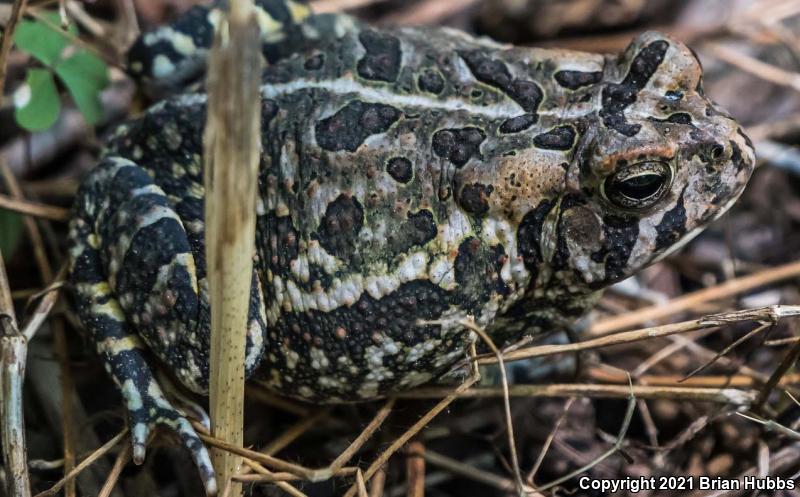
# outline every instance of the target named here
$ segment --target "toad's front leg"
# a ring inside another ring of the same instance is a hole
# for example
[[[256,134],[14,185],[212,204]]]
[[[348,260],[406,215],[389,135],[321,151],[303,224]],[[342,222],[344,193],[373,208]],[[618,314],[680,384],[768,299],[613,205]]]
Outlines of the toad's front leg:
[[[175,204],[140,166],[126,159],[106,158],[90,175],[79,191],[70,232],[71,273],[81,320],[88,330],[105,365],[124,397],[130,423],[134,461],[142,462],[149,433],[158,426],[167,426],[179,435],[199,468],[208,494],[216,493],[216,483],[208,452],[183,414],[166,399],[145,358],[147,349],[155,353],[186,387],[196,392],[206,393],[209,370],[209,308],[205,290],[202,233],[188,235]],[[265,327],[264,310],[259,282],[254,271],[249,316],[246,374],[251,375],[260,361]],[[202,210],[194,214],[202,221]]]

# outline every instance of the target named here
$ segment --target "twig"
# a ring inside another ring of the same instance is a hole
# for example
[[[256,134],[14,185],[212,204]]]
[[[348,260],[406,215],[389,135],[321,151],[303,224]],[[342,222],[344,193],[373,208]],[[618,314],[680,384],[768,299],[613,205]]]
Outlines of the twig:
[[[275,457],[242,447],[206,434],[199,430],[198,435],[205,443],[213,446],[260,463],[280,471],[288,472],[309,480],[315,481],[315,470],[284,461]],[[201,425],[193,423],[196,428],[202,428]]]
[[[747,133],[755,143],[760,158],[762,153],[759,142],[763,140],[778,139],[794,133],[800,130],[800,113],[794,113],[783,119],[763,121],[756,125],[748,126]]]
[[[5,82],[7,71],[7,66],[8,58],[13,42],[14,34],[17,26],[22,17],[27,1],[25,0],[15,0],[11,11],[11,15],[3,31],[3,36],[0,42],[0,109],[3,104],[3,90],[5,87]]]
[[[61,397],[62,405],[60,410],[63,436],[64,474],[68,474],[75,466],[76,440],[73,406],[74,383],[71,373],[63,322],[57,319],[52,322],[55,351],[60,370],[59,383],[62,393]],[[41,232],[35,220],[26,216],[24,222],[28,236],[34,249],[34,254],[40,277],[45,284],[52,285],[53,273],[51,265],[48,259]],[[24,201],[24,194],[13,173],[4,162],[0,159],[0,171],[8,189],[16,201]],[[71,480],[66,483],[64,491],[65,497],[73,497],[77,496],[75,480]],[[36,330],[29,330],[27,326],[24,334],[32,336]],[[63,278],[66,272],[65,266],[60,273],[58,278]],[[43,320],[42,316],[34,315],[34,319],[39,318]],[[56,292],[53,301],[58,296]]]
[[[763,344],[766,346],[780,346],[800,342],[800,336],[792,336],[794,337],[789,337],[777,339],[769,340],[765,340]]]
[[[596,336],[614,332],[649,321],[671,316],[690,309],[705,302],[727,298],[763,286],[787,279],[800,277],[800,260],[772,268],[750,275],[726,281],[719,285],[694,292],[672,300],[667,303],[647,307],[595,322],[590,329],[590,334]]]
[[[368,425],[350,445],[347,449],[340,454],[329,466],[332,473],[336,472],[347,463],[380,427],[393,409],[396,399],[390,398],[381,408],[376,414],[373,419]]]
[[[726,355],[732,350],[752,337],[768,328],[772,327],[773,323],[766,323],[758,326],[733,342],[717,353],[709,360],[685,376],[680,382],[682,382],[698,374],[714,364],[717,360]]]
[[[23,220],[28,236],[34,249],[34,257],[40,272],[40,277],[43,284],[50,284],[52,280],[52,269],[47,254],[41,233],[34,219],[26,216]],[[13,199],[17,201],[24,201],[25,199],[22,190],[13,173],[4,161],[0,160],[0,173]]]
[[[258,478],[254,478],[250,481],[254,483],[273,483],[279,488],[283,490],[290,495],[296,497],[308,497],[288,482],[298,480],[299,477],[290,473],[275,473],[268,470],[259,464],[255,462],[244,459],[247,469],[254,469],[258,474]],[[240,473],[236,475],[232,478],[233,481],[244,482],[240,477],[253,476]],[[226,493],[230,493],[230,485],[226,485]]]
[[[469,8],[478,3],[480,0],[428,0],[421,3],[410,4],[408,8],[385,17],[380,21],[387,24],[406,25],[412,25],[435,24],[443,20]]]
[[[643,375],[637,378],[640,384],[647,385],[698,387],[731,387],[738,388],[759,386],[767,382],[768,376],[761,381],[750,376],[741,374],[739,375],[712,375],[696,376],[682,381],[683,375]],[[621,375],[610,373],[600,368],[595,367],[587,369],[587,373],[590,378],[603,382],[614,383],[625,383],[626,379]],[[800,385],[800,374],[789,374],[781,377],[780,386]]]
[[[736,412],[736,414],[744,418],[762,425],[766,431],[774,431],[795,439],[800,441],[800,433],[792,429],[774,421],[764,419],[754,413],[747,414],[740,412]]]
[[[243,418],[245,349],[252,279],[255,236],[255,201],[260,149],[260,106],[252,103],[260,101],[261,57],[258,25],[255,19],[252,0],[232,0],[227,21],[219,24],[209,59],[208,82],[209,95],[207,121],[204,134],[206,242],[209,294],[211,310],[210,401],[212,434],[240,446],[243,440]],[[234,452],[213,450],[212,457],[219,482],[228,482],[238,471],[241,461]],[[241,484],[232,489],[233,495],[241,495]]]
[[[69,210],[61,207],[52,206],[25,200],[16,200],[0,193],[0,209],[12,211],[22,214],[43,218],[55,221],[63,222],[69,220]]]
[[[355,485],[357,488],[358,493],[358,497],[368,497],[368,493],[366,488],[366,484],[364,479],[363,474],[359,468],[356,474],[356,481]],[[421,496],[413,496],[416,497],[423,497]],[[424,479],[423,484],[424,486]]]
[[[23,328],[22,332],[26,339],[31,341],[40,327],[46,320],[58,299],[67,270],[67,266],[65,263],[59,270],[55,277],[55,281],[44,290],[33,298],[41,297],[36,307],[31,314],[30,318]]]
[[[514,492],[517,490],[516,483],[512,480],[465,464],[459,461],[433,451],[428,450],[425,454],[425,460],[432,465],[436,466],[474,481],[479,482],[505,492]],[[540,495],[532,487],[525,485],[523,490],[529,495]]]
[[[634,342],[698,330],[717,327],[727,323],[746,321],[755,321],[765,323],[775,323],[785,317],[791,317],[800,315],[800,306],[789,306],[776,305],[765,307],[710,315],[698,319],[637,330],[617,333],[610,335],[574,343],[564,344],[545,345],[525,348],[505,353],[504,360],[508,362],[535,357],[575,352]],[[480,364],[492,364],[497,362],[496,358],[490,355],[483,355],[478,358]]]
[[[61,419],[63,435],[64,473],[68,474],[75,466],[76,452],[76,444],[75,425],[73,413],[73,395],[75,388],[71,372],[63,321],[59,319],[53,319],[51,325],[53,334],[55,353],[58,360],[60,372],[59,383],[62,393]],[[75,479],[66,483],[64,491],[65,497],[77,497]],[[109,492],[114,488],[112,486]]]
[[[757,399],[757,391],[731,388],[699,388],[641,385],[633,385],[633,391],[637,398],[650,399],[688,400],[738,405],[750,405]],[[519,385],[511,385],[508,391],[509,397],[567,397],[580,396],[594,398],[626,398],[632,389],[622,385],[592,384],[576,384]],[[447,391],[447,387],[428,387],[415,389],[398,395],[399,398],[427,399],[439,398]],[[504,396],[504,390],[496,387],[478,387],[458,393],[458,398],[498,398]]]
[[[800,342],[798,342],[788,352],[762,389],[753,407],[754,412],[759,412],[768,398],[772,391],[789,369],[793,366],[800,356]]]
[[[386,480],[386,468],[382,467],[374,474],[371,480],[370,484],[370,488],[369,497],[383,497],[385,484]]]
[[[760,140],[754,145],[757,151],[758,159],[774,167],[780,168],[788,171],[795,175],[800,175],[800,149],[794,146],[788,145],[771,140]]]
[[[577,398],[571,396],[565,403],[562,413],[559,417],[555,425],[548,435],[540,451],[534,464],[526,477],[526,481],[533,486],[534,479],[557,433],[561,425],[566,418],[570,408]]]
[[[466,391],[474,385],[480,378],[476,363],[473,363],[472,374],[469,378],[456,388],[449,393],[431,409],[399,437],[394,440],[373,462],[366,471],[364,475],[365,480],[369,480],[379,469],[383,467],[390,457],[399,450],[402,446],[422,429],[443,410],[448,406],[462,393]],[[345,497],[354,497],[358,487],[354,484],[345,495]],[[472,350],[472,355],[475,355],[473,345]],[[438,398],[442,398],[441,394]]]
[[[24,423],[23,400],[23,388],[27,351],[27,341],[18,330],[2,253],[0,252],[0,441],[5,470],[6,495],[16,497],[30,497],[31,493],[27,463],[27,454]]]
[[[122,471],[126,465],[131,459],[132,451],[132,447],[130,443],[124,443],[120,452],[118,453],[113,466],[100,492],[97,497],[109,497],[111,494],[117,482]]]
[[[735,368],[741,375],[751,378],[759,384],[767,383],[768,376],[756,370],[737,360],[723,356],[718,358],[716,362],[725,367]],[[686,349],[697,356],[701,359],[709,360],[715,356],[715,352],[687,337],[682,335],[674,335],[669,338],[674,342],[684,344]],[[683,384],[696,384],[690,382],[694,379],[689,379]],[[730,376],[732,380],[736,376]]]
[[[524,484],[519,465],[519,460],[516,447],[510,403],[507,374],[502,354],[488,335],[483,329],[476,325],[472,319],[461,320],[461,325],[475,332],[488,347],[497,359],[501,378],[501,386],[503,391],[503,395],[505,418],[509,444],[509,449],[511,457],[512,470],[517,488],[517,493],[522,496]]]
[[[741,52],[715,42],[710,42],[705,44],[705,48],[712,54],[725,62],[766,81],[779,85],[790,87],[796,91],[800,91],[800,74],[787,71],[771,64],[766,63]]]
[[[38,494],[34,497],[49,497],[57,495],[67,482],[72,480],[81,472],[115,447],[122,440],[128,435],[128,428],[124,429],[82,461],[71,471],[49,489]]]
[[[316,13],[335,13],[366,7],[370,5],[386,1],[387,0],[315,0],[311,2],[311,9]]]
[[[539,490],[542,491],[552,488],[569,480],[592,468],[620,450],[632,418],[636,404],[636,396],[633,389],[633,385],[631,383],[629,393],[629,400],[627,410],[618,434],[616,443],[607,451],[599,457],[595,459],[588,464],[572,472],[546,484],[540,487]]]
[[[302,419],[288,429],[284,431],[281,435],[259,450],[261,452],[268,455],[274,455],[281,450],[289,445],[295,440],[317,424],[323,419],[330,415],[330,409],[324,409],[313,415],[309,416]]]
[[[407,497],[424,497],[425,491],[425,461],[424,457],[425,451],[425,445],[420,440],[414,440],[407,445],[406,452],[406,475]]]

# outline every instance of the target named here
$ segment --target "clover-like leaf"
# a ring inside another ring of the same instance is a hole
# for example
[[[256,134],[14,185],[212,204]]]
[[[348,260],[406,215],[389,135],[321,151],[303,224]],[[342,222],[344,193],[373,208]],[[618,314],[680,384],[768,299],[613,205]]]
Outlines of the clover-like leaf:
[[[47,23],[37,20],[22,20],[15,31],[14,40],[18,48],[30,54],[44,64],[51,66],[59,59],[64,49],[70,45],[69,37],[57,28],[60,22],[58,14],[54,12],[44,12],[41,16],[49,22]],[[71,26],[68,32],[72,34],[77,34],[75,27]]]
[[[99,58],[86,50],[79,49],[72,55],[58,62],[54,68],[57,75],[64,83],[78,107],[88,123],[95,124],[100,121],[103,115],[103,111],[99,96],[101,91],[107,86],[109,82],[107,65]]]
[[[39,131],[47,129],[55,123],[60,112],[60,101],[52,74],[49,69],[33,68],[28,70],[26,81],[14,92],[13,99],[15,107],[15,118],[18,124],[29,131]]]

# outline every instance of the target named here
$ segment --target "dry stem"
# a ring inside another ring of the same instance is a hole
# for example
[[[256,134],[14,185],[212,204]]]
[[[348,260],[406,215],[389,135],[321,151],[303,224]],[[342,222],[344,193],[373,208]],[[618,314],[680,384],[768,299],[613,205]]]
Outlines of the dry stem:
[[[472,374],[467,380],[444,397],[430,410],[400,436],[394,440],[390,446],[381,453],[373,462],[366,471],[364,475],[365,480],[369,480],[375,473],[383,467],[390,457],[400,449],[409,440],[421,430],[443,410],[448,406],[462,393],[470,389],[480,378],[477,367],[473,365]],[[358,486],[354,484],[345,495],[345,497],[354,497]],[[474,346],[471,354],[474,356]]]
[[[214,46],[210,52],[208,76],[209,109],[204,137],[206,241],[208,268],[209,296],[211,307],[210,406],[213,434],[235,445],[241,445],[243,440],[243,416],[245,348],[252,280],[255,233],[255,201],[260,148],[260,104],[259,88],[261,75],[259,30],[253,15],[252,0],[232,0],[229,19],[218,27]],[[232,452],[213,450],[212,455],[219,482],[226,483],[238,472],[242,460]],[[241,484],[232,487],[232,495],[241,495]]]
[[[603,454],[586,465],[543,486],[537,489],[543,491],[557,486],[571,479],[592,468],[620,450],[631,421],[636,405],[636,396],[633,385],[630,385],[629,392],[629,401],[627,409],[615,443],[610,449]]]
[[[647,321],[659,319],[674,315],[692,308],[706,302],[727,298],[750,290],[786,279],[800,277],[800,260],[776,267],[746,276],[729,280],[719,285],[694,292],[672,300],[664,304],[653,305],[617,316],[595,322],[590,329],[590,334],[595,336],[608,334],[641,324]]]
[[[0,194],[0,209],[3,209],[23,214],[46,219],[63,222],[69,219],[69,210],[64,208],[53,206],[43,204],[26,200],[20,200],[12,198],[6,195]]]
[[[800,315],[800,306],[776,305],[765,307],[710,315],[698,319],[637,330],[619,333],[574,343],[538,346],[525,348],[506,353],[503,358],[508,362],[535,357],[576,352],[622,344],[630,343],[653,338],[670,336],[675,334],[716,327],[729,323],[745,321],[755,321],[765,323],[775,323],[785,317],[791,317]],[[487,354],[478,358],[480,364],[492,364],[497,362],[496,358],[491,355]]]
[[[27,1],[25,0],[15,0],[11,11],[11,15],[3,31],[3,36],[0,42],[0,108],[3,104],[3,90],[5,87],[5,82],[7,71],[7,64],[13,41],[14,34],[17,26],[22,17]]]
[[[631,388],[621,385],[569,383],[571,384],[524,385],[510,385],[507,394],[511,397],[567,397],[580,396],[594,398],[627,398],[632,390],[638,399],[658,399],[687,400],[749,406],[756,400],[758,392],[754,390],[727,388],[681,387],[642,385],[635,385]],[[458,398],[498,398],[506,396],[504,390],[498,387],[481,387],[467,390],[459,393]],[[426,399],[441,397],[448,387],[428,387],[417,389],[397,395],[401,398]]]
[[[122,440],[126,437],[129,429],[125,428],[103,445],[97,449],[83,460],[71,471],[49,489],[38,494],[34,497],[51,497],[57,495],[59,491],[63,488],[66,483],[72,480],[85,469],[111,450]]]
[[[132,452],[132,447],[130,443],[125,443],[119,453],[118,453],[113,466],[98,496],[99,497],[109,497],[113,490],[125,465],[131,460]]]
[[[0,441],[5,469],[6,494],[12,497],[29,497],[31,494],[28,471],[23,408],[23,388],[27,351],[27,340],[18,331],[10,290],[1,251],[0,254]]]

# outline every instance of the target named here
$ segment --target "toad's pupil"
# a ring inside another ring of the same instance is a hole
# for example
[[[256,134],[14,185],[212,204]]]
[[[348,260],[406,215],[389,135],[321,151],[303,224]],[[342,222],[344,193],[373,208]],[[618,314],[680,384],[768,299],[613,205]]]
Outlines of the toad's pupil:
[[[632,199],[639,200],[644,200],[656,194],[663,184],[665,179],[662,175],[651,173],[647,173],[632,177],[618,183],[614,186],[618,193]]]

